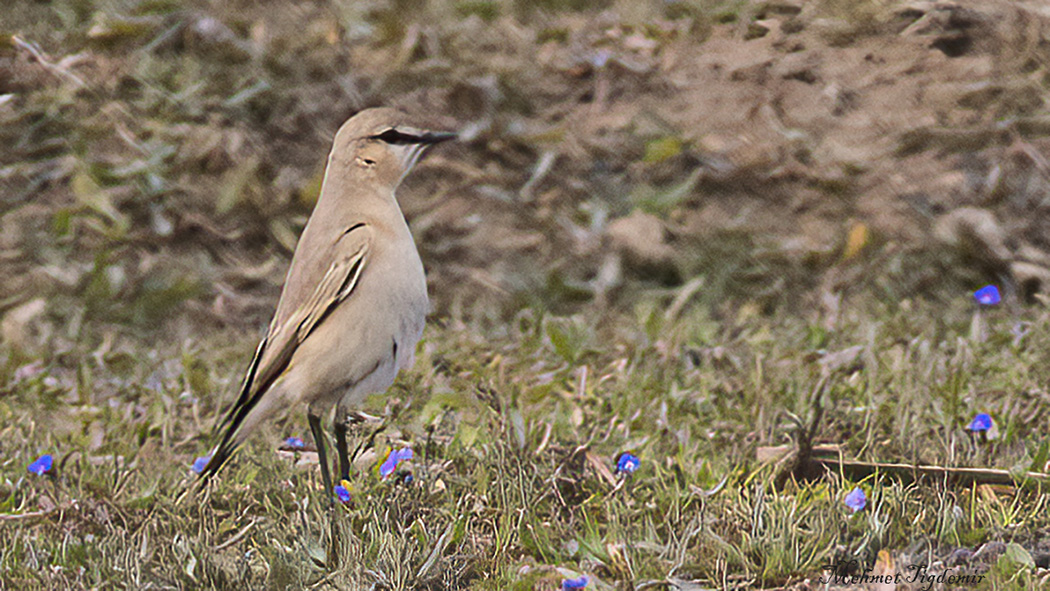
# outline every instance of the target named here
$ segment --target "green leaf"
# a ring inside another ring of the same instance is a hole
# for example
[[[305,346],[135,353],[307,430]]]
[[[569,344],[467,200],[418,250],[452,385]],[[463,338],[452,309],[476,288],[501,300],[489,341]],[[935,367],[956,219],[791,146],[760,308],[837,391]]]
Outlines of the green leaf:
[[[1034,559],[1026,549],[1017,543],[1009,543],[1000,561],[1005,560],[1019,567],[1031,568],[1035,567]]]
[[[499,3],[489,0],[473,0],[456,3],[456,8],[460,15],[465,16],[476,15],[486,22],[492,21],[500,15],[500,7]]]
[[[116,42],[145,36],[154,33],[163,23],[163,19],[155,16],[132,17],[105,13],[100,11],[95,14],[94,22],[87,33],[88,38],[100,43]]]
[[[52,219],[52,230],[57,236],[62,237],[69,234],[74,216],[73,210],[69,208],[63,208],[55,212]]]
[[[111,223],[106,227],[98,229],[116,240],[122,237],[127,233],[130,223],[127,217],[114,206],[110,194],[103,190],[90,173],[82,169],[75,172],[71,180],[70,186],[74,195],[79,203],[101,215]]]
[[[654,307],[649,313],[648,317],[645,322],[645,329],[646,335],[650,342],[656,342],[660,336],[664,323],[664,315],[662,310],[658,307]]]
[[[575,353],[567,330],[562,326],[553,322],[548,323],[546,332],[557,354],[567,361],[571,362],[575,360]]]
[[[583,355],[594,338],[593,329],[589,326],[579,317],[563,318],[549,318],[545,324],[545,331],[556,353],[569,363],[574,363]]]
[[[679,138],[671,136],[647,142],[645,153],[643,157],[643,162],[648,163],[658,163],[664,161],[680,154],[683,148],[683,143]]]
[[[1050,458],[1050,440],[1044,440],[1036,452],[1027,470],[1035,472],[1043,472],[1047,463]]]
[[[471,424],[464,421],[459,424],[456,437],[456,441],[464,448],[469,448],[473,446],[477,439],[480,431],[477,425]]]
[[[515,443],[518,449],[524,449],[526,441],[526,428],[523,416],[519,409],[515,408],[510,411],[511,422],[515,439]]]
[[[478,462],[474,465],[476,466],[472,480],[475,484],[475,489],[478,494],[483,496],[488,493],[490,481],[490,476],[488,470],[483,462]]]
[[[211,393],[212,389],[210,377],[206,363],[202,360],[186,352],[182,357],[183,376],[186,385],[192,393],[199,396]]]
[[[697,167],[683,182],[664,188],[660,188],[649,185],[639,185],[631,194],[632,201],[645,212],[657,215],[664,215],[677,207],[693,194],[694,189],[704,171],[701,167]]]

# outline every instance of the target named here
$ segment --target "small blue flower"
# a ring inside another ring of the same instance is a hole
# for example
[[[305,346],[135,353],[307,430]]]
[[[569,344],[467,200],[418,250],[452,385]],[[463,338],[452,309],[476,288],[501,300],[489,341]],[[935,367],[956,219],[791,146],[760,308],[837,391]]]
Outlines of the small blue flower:
[[[27,467],[28,471],[39,476],[43,475],[51,470],[53,466],[53,457],[49,454],[44,454],[31,463]]]
[[[200,474],[208,464],[210,462],[212,455],[207,455],[196,458],[192,465],[192,469],[195,473]]]
[[[411,448],[402,448],[402,449],[390,452],[386,459],[380,467],[380,476],[384,479],[388,478],[396,469],[399,463],[406,460],[411,460],[413,457],[413,452]]]
[[[295,449],[300,449],[304,448],[305,444],[303,440],[299,437],[292,436],[287,438],[284,443],[288,447]]]
[[[348,503],[351,499],[351,495],[348,487],[343,485],[347,482],[343,480],[344,484],[336,485],[334,489],[335,494],[339,501],[343,503]]]
[[[637,470],[640,465],[640,459],[636,456],[628,452],[624,452],[619,455],[617,462],[616,472],[622,474],[631,475]]]
[[[1000,294],[998,288],[994,285],[987,285],[974,292],[974,296],[977,302],[981,305],[990,306],[994,306],[999,304],[1001,300]]]
[[[867,500],[864,492],[860,487],[856,487],[847,495],[844,502],[855,513],[865,508],[867,503]]]
[[[588,585],[589,581],[588,576],[582,575],[575,579],[564,579],[562,582],[562,590],[566,591],[574,589],[583,589]]]
[[[972,432],[985,432],[990,431],[993,425],[993,421],[989,414],[985,413],[978,413],[972,420],[966,429]]]

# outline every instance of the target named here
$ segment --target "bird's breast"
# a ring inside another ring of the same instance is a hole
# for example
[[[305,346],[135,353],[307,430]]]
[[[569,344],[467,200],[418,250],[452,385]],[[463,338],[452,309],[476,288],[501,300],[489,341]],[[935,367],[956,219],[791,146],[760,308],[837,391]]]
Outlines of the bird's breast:
[[[396,248],[377,254],[390,257],[380,265],[386,270],[381,276],[372,276],[386,283],[389,289],[383,291],[389,296],[388,308],[396,313],[397,321],[391,326],[394,330],[390,336],[392,348],[396,348],[395,362],[398,369],[406,369],[411,366],[416,345],[421,338],[424,329],[426,314],[429,306],[425,273],[421,259],[410,234],[405,232]]]

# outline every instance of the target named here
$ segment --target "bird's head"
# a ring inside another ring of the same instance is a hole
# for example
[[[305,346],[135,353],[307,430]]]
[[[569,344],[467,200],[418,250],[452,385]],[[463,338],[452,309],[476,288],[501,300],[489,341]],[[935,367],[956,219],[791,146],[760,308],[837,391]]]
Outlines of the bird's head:
[[[349,167],[395,189],[430,146],[456,137],[455,133],[428,130],[413,122],[408,114],[392,108],[373,108],[361,111],[345,122],[336,135],[330,160],[329,166]]]

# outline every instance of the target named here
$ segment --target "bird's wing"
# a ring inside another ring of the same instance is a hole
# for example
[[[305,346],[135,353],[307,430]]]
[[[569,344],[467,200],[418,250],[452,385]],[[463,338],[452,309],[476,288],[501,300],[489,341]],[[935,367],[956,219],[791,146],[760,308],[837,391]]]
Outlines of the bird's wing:
[[[217,471],[236,446],[234,438],[240,425],[276,380],[288,369],[292,357],[299,346],[328,315],[334,307],[351,295],[367,262],[372,243],[373,231],[367,224],[359,223],[347,228],[332,247],[332,262],[309,298],[303,302],[281,323],[273,322],[258,347],[244,379],[238,399],[228,412],[220,427],[224,432],[221,442],[201,475],[209,475]]]

